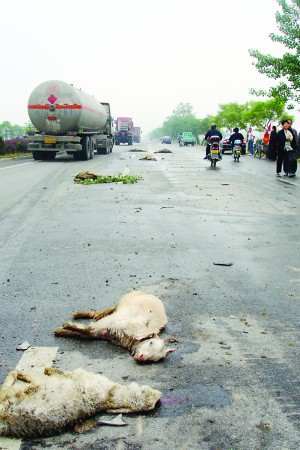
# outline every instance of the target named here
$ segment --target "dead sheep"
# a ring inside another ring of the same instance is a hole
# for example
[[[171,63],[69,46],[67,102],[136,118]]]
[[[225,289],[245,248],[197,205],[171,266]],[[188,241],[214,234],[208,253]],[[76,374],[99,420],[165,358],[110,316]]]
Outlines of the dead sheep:
[[[8,374],[0,390],[0,435],[22,438],[44,437],[58,434],[79,422],[85,420],[102,411],[109,413],[131,413],[152,410],[163,394],[157,390],[152,389],[148,386],[141,386],[134,382],[128,385],[121,385],[114,382],[102,375],[88,372],[80,368],[70,372],[54,368],[46,368],[44,374],[35,374],[13,371]]]
[[[74,179],[75,181],[82,180],[92,179],[94,180],[98,179],[101,175],[95,172],[91,171],[82,171],[77,174]]]
[[[176,348],[165,348],[165,342],[157,335],[167,322],[167,318],[162,301],[156,296],[139,291],[133,291],[124,295],[116,305],[111,308],[101,311],[78,311],[73,314],[73,318],[78,319],[93,319],[93,321],[87,326],[70,322],[64,323],[63,326],[55,330],[54,334],[57,336],[74,337],[85,339],[99,339],[111,341],[115,344],[127,349],[130,351],[136,361],[157,361],[165,357]]]

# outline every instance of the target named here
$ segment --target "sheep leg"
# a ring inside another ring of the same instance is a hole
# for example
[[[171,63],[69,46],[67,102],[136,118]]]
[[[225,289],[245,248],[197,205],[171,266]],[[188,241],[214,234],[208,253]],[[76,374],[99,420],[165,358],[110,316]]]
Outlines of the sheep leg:
[[[76,337],[84,339],[92,339],[94,338],[91,333],[91,329],[89,326],[79,325],[74,323],[68,322],[64,324],[63,323],[63,327],[57,328],[54,333],[57,336],[72,337]]]
[[[60,375],[64,377],[69,378],[72,376],[72,373],[68,371],[65,371],[61,369],[53,367],[46,367],[44,370],[44,374],[48,376],[55,375]]]
[[[97,321],[106,316],[111,314],[116,311],[116,306],[114,306],[112,307],[104,310],[96,311],[78,311],[74,313],[73,314],[73,318],[76,319],[93,319]]]
[[[32,382],[32,378],[31,380],[30,376],[25,373],[20,371],[21,372],[17,372],[17,379],[20,381],[22,381],[26,383],[30,383]]]
[[[16,371],[12,371],[7,374],[5,378],[1,388],[7,387],[11,387],[15,382],[17,379],[17,373]]]

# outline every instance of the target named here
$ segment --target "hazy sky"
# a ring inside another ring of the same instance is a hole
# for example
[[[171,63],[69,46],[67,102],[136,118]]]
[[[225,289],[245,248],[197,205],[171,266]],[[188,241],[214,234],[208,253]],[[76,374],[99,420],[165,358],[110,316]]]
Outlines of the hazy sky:
[[[66,81],[101,100],[110,102],[113,116],[132,116],[136,126],[141,126],[145,132],[160,126],[180,102],[191,104],[196,117],[201,118],[217,112],[219,103],[240,102],[258,99],[249,94],[249,87],[266,88],[272,83],[268,78],[257,73],[247,49],[255,48],[265,53],[280,54],[281,48],[272,43],[268,33],[278,31],[274,15],[279,7],[275,0],[145,0],[6,0],[3,4],[0,31],[1,61],[1,95],[0,122],[5,120],[21,125],[28,121],[27,106],[28,98],[33,89],[43,81],[54,79]]]

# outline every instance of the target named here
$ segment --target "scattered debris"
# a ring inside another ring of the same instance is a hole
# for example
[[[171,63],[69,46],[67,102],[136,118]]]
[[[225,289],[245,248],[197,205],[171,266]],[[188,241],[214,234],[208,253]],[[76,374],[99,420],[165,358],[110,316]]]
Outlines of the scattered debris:
[[[24,341],[23,343],[18,345],[16,348],[16,350],[27,350],[30,346],[29,342],[28,341]]]
[[[261,421],[257,426],[256,424],[256,428],[260,429],[264,431],[270,431],[271,429],[271,425],[269,423]]]
[[[84,171],[77,174],[74,179],[75,183],[80,184],[90,184],[109,183],[116,182],[116,183],[120,182],[124,184],[131,183],[135,183],[143,177],[138,176],[126,175],[118,174],[117,176],[113,175],[104,175],[98,174],[94,172],[88,171]]]
[[[144,150],[135,148],[128,151],[129,152],[146,152],[146,150]]]
[[[74,181],[84,180],[88,180],[92,179],[95,180],[100,177],[101,177],[101,175],[91,171],[84,171],[80,172],[75,176]]]
[[[153,152],[155,153],[173,153],[171,150],[167,149],[163,149],[161,150]]]
[[[214,265],[223,266],[231,266],[234,264],[232,262],[226,263],[221,263],[213,262]]]
[[[125,423],[122,418],[122,414],[119,414],[113,419],[109,421],[101,420],[99,419],[97,422],[98,425],[118,426],[125,426],[129,425]]]
[[[157,161],[158,160],[154,157],[155,156],[149,155],[145,156],[144,158],[140,158],[140,160]]]

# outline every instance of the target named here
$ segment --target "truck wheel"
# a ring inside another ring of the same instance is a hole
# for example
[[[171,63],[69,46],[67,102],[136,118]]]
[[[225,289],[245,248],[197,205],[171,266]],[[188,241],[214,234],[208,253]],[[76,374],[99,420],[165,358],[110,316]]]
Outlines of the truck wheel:
[[[84,136],[81,141],[82,148],[81,155],[81,160],[88,160],[90,157],[91,149],[90,151],[91,143],[90,139],[88,136]]]
[[[40,157],[40,152],[38,151],[32,151],[32,155],[34,160],[38,160],[42,159]]]
[[[90,159],[93,159],[94,157],[95,141],[93,136],[90,140],[91,141],[90,150]]]
[[[41,159],[48,160],[54,160],[56,156],[56,152],[48,151],[43,153],[45,153],[43,156],[42,154],[43,158]]]

